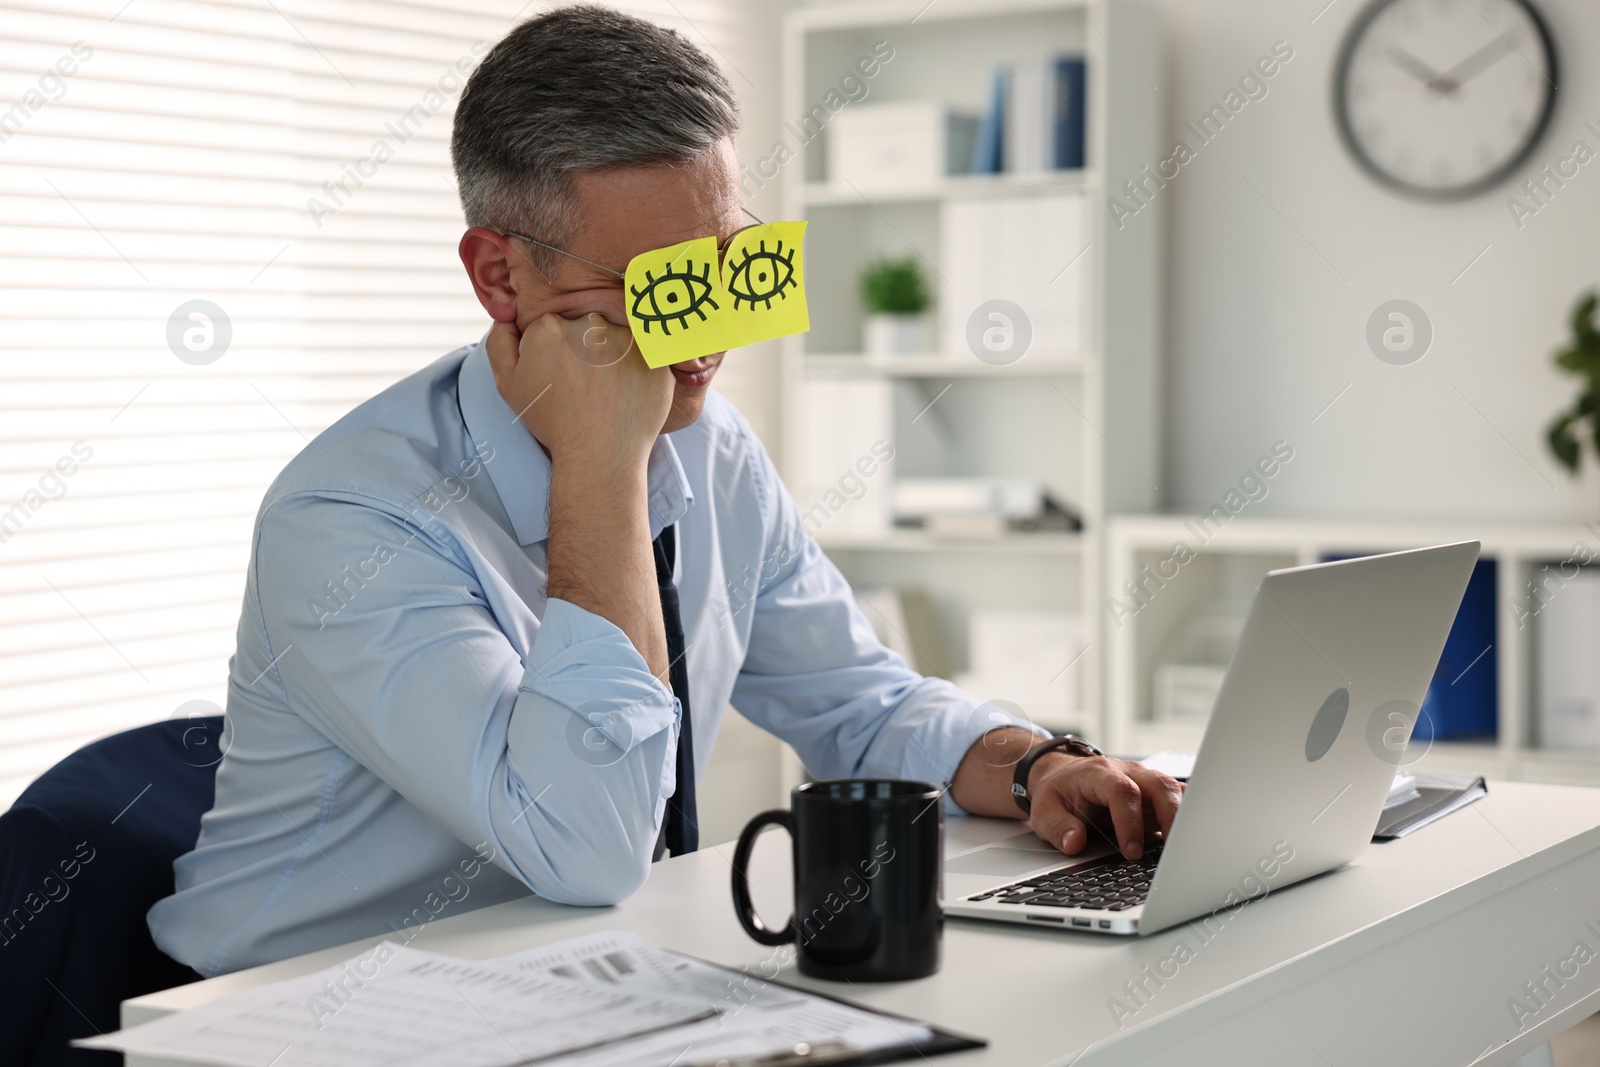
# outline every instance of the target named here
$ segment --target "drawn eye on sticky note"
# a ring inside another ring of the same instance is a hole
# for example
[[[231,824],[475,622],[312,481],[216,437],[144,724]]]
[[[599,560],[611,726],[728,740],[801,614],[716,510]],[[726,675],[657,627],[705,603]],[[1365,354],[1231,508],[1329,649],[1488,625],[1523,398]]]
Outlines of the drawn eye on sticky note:
[[[804,221],[759,224],[739,231],[730,240],[721,260],[725,286],[733,302],[728,314],[735,324],[738,344],[749,344],[809,330],[809,319],[804,278],[803,251]]]
[[[627,313],[633,337],[649,367],[658,368],[748,344],[805,331],[810,328],[804,281],[802,245],[806,222],[763,223],[737,232],[719,254],[717,238],[708,236],[643,253],[630,260],[625,272]]]
[[[647,364],[653,368],[693,359],[727,347],[720,340],[726,333],[725,322],[720,313],[731,304],[719,271],[717,239],[709,236],[640,254],[630,261],[625,272],[629,325]]]

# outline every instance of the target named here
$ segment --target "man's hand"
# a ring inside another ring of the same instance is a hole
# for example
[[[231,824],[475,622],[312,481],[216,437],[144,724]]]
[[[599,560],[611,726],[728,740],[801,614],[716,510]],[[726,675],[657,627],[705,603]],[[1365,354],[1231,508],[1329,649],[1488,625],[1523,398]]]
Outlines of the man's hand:
[[[520,336],[514,323],[495,322],[486,344],[498,391],[551,458],[546,596],[570,602],[615,624],[629,639],[656,677],[669,685],[667,645],[652,550],[647,495],[647,465],[650,451],[667,418],[674,392],[670,369],[650,370],[632,347],[631,333],[595,314],[579,321],[548,314],[532,322]]]
[[[514,322],[495,322],[485,345],[500,394],[556,463],[571,460],[603,477],[643,465],[670,412],[674,389],[670,368],[650,369],[639,356],[627,327],[613,325],[597,313],[573,321],[549,313],[533,321],[520,335]]]
[[[1070,856],[1081,852],[1091,843],[1110,843],[1130,860],[1143,855],[1145,841],[1169,833],[1185,787],[1170,777],[1133,762],[1101,757],[1080,757],[1057,751],[1045,754],[1032,766],[1028,783],[1031,812],[1027,817],[1029,829]],[[1023,730],[1010,728],[991,731],[974,743],[958,768],[951,787],[955,801],[972,814],[1023,818],[1010,791],[1015,766],[1039,738]]]
[[[1130,860],[1142,857],[1145,840],[1168,835],[1184,791],[1184,784],[1135,762],[1101,757],[1077,757],[1062,753],[1047,753],[1034,764],[1028,782],[1031,809],[1027,824],[1040,838],[1055,845],[1068,855],[1076,855],[1092,842],[1109,842]]]

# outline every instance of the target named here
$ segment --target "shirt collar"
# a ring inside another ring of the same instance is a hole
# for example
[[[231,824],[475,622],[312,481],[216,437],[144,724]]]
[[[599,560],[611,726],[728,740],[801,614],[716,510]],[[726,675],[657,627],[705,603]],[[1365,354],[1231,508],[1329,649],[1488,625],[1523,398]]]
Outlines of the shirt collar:
[[[484,337],[467,353],[459,373],[458,394],[467,433],[481,452],[487,444],[491,458],[484,465],[501,500],[520,545],[527,546],[548,539],[549,522],[550,459],[499,393],[487,355]],[[678,522],[694,499],[683,464],[667,435],[657,436],[648,459],[648,504],[652,539],[666,526]]]

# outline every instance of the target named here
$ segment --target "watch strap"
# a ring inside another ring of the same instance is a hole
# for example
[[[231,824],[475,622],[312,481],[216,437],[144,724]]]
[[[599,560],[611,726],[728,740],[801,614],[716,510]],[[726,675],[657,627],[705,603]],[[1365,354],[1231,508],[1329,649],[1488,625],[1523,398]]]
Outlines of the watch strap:
[[[1028,792],[1027,784],[1033,766],[1041,756],[1053,751],[1065,750],[1070,754],[1078,756],[1103,756],[1104,752],[1077,734],[1066,734],[1044,740],[1032,746],[1015,766],[1011,790],[1014,801],[1024,814],[1031,814],[1031,798]]]

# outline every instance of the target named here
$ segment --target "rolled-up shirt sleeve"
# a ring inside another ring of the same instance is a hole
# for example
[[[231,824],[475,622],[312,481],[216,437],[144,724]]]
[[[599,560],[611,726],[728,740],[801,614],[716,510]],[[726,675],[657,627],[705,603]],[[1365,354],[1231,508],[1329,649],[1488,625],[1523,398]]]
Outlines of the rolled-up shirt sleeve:
[[[667,798],[672,791],[681,706],[616,625],[565,600],[549,600],[525,663],[461,548],[443,530],[359,501],[307,494],[280,499],[261,520],[255,557],[262,626],[272,645],[268,682],[281,687],[288,707],[463,842],[490,842],[497,863],[539,895],[570,904],[614,904],[644,884]],[[365,567],[320,573],[342,550]]]
[[[733,705],[745,716],[792,745],[811,774],[823,777],[881,777],[924,781],[945,789],[945,811],[963,813],[946,789],[971,745],[990,730],[1013,725],[1047,737],[1048,732],[966,693],[946,680],[922,676],[880,642],[858,606],[851,586],[805,530],[796,507],[762,451],[760,457],[767,532],[759,593],[754,599],[747,656],[733,692]]]

